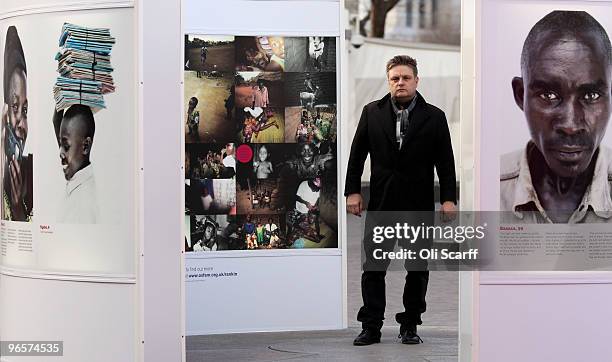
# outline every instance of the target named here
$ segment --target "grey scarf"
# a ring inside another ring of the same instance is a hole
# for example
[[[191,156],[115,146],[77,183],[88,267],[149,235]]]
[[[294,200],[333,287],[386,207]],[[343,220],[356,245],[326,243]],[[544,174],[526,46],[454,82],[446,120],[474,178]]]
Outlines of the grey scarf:
[[[393,110],[397,117],[396,121],[400,123],[400,133],[398,141],[400,148],[403,138],[408,127],[409,121],[410,112],[414,109],[417,100],[418,94],[415,95],[409,105],[404,109],[399,109],[394,98],[391,99],[391,103],[393,108]]]

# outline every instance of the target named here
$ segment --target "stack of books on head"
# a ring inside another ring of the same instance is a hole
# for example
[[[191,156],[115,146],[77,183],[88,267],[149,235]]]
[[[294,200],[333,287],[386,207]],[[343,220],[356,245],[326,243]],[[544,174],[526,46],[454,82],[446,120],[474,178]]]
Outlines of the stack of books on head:
[[[82,80],[63,77],[58,77],[54,89],[54,96],[57,110],[65,109],[74,104],[80,104],[88,106],[95,112],[105,107],[104,100],[102,93],[101,83],[98,81]]]
[[[60,75],[57,79],[54,89],[54,95],[57,110],[65,109],[74,104],[82,104],[91,107],[94,112],[105,107],[103,95],[114,92],[116,88],[111,74],[113,70],[110,60],[110,55],[115,39],[111,37],[109,29],[99,28],[87,28],[72,24],[64,23],[59,41],[60,49],[55,58],[58,62],[58,71]]]

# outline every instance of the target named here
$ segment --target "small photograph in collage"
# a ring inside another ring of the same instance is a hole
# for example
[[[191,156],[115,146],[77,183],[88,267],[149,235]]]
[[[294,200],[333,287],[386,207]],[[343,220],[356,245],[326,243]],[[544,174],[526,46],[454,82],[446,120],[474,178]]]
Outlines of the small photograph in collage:
[[[205,251],[228,250],[237,250],[244,249],[244,240],[241,234],[240,226],[237,221],[237,217],[230,215],[191,215],[190,222],[190,249],[187,251]]]
[[[285,100],[283,82],[283,73],[279,73],[252,71],[254,72],[237,72],[235,78],[235,106],[238,108],[250,107],[251,108],[259,107],[263,108],[272,107],[285,107]]]
[[[311,110],[301,107],[287,107],[285,117],[285,143],[295,143],[306,142],[314,144],[323,153],[327,153],[327,148],[331,144],[336,144],[336,139],[337,119],[335,106],[323,107],[317,107]]]
[[[336,41],[335,37],[310,36],[308,37],[285,37],[286,72],[336,72]]]
[[[185,163],[186,177],[192,179],[226,179],[233,178],[236,173],[236,163],[234,153],[234,143],[220,144],[186,144],[186,158]]]
[[[236,215],[236,183],[234,179],[190,179],[186,181],[185,197],[186,209],[191,214],[201,214],[205,215],[220,214]]]
[[[238,215],[238,222],[241,232],[244,248],[249,250],[258,249],[272,249],[287,248],[289,244],[286,237],[285,230],[285,221],[282,215],[250,215]]]
[[[237,166],[237,214],[275,214],[283,212],[282,203],[278,198],[278,182],[280,170],[284,167],[287,157],[292,151],[292,146],[283,144],[260,144],[250,146],[253,155],[252,159],[247,162],[239,162]]]
[[[285,49],[284,38],[279,36],[238,36],[236,39],[236,48],[235,69],[238,71],[253,71],[282,72],[285,70]]]
[[[336,73],[285,73],[284,84],[285,104],[287,107],[298,106],[312,110],[318,106],[330,106],[337,103],[336,88]]]
[[[236,118],[239,129],[237,137],[241,143],[283,143],[285,134],[285,108],[273,107],[264,108],[258,107],[243,107],[245,108],[236,110],[237,117]]]
[[[286,215],[287,221],[287,232],[289,239],[295,242],[299,240],[300,245],[296,245],[295,248],[303,247],[306,240],[316,243],[320,243],[326,236],[321,229],[321,222],[319,202],[322,183],[321,177],[318,176],[313,179],[304,180],[300,182],[295,195],[295,204],[293,208],[288,211]]]
[[[200,72],[199,76],[216,75],[209,73],[214,72],[233,73],[235,66],[235,58],[234,60],[235,49],[234,44],[235,40],[235,36],[213,35],[203,35],[191,34],[185,36],[185,70],[190,70]]]
[[[232,119],[232,113],[234,106],[234,96],[233,89],[235,62],[234,36],[219,36],[187,35],[185,41],[184,99],[186,113],[184,117],[186,143],[222,143],[232,141],[234,136],[234,123]]]

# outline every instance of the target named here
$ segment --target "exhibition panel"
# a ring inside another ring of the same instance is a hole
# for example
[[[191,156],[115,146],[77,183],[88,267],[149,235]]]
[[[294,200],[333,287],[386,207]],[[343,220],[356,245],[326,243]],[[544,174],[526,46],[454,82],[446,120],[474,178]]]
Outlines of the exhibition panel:
[[[3,199],[1,233],[2,250],[1,263],[3,268],[16,272],[91,277],[119,278],[133,281],[135,277],[137,128],[135,97],[135,56],[134,11],[130,8],[48,12],[6,18],[0,22],[3,44],[0,55],[4,60],[4,87],[0,91],[4,100],[3,114],[2,181]]]
[[[221,4],[183,1],[184,61],[183,103],[185,202],[184,231],[187,334],[260,331],[341,328],[344,314],[342,232],[339,227],[341,201],[338,196],[340,93],[340,3],[324,1],[302,2],[278,1],[232,1]],[[257,318],[246,318],[249,308],[240,307],[245,300],[259,305],[276,306]],[[310,298],[319,295],[317,313],[295,315],[294,310],[311,308]],[[217,307],[209,310],[196,307],[211,294],[215,296]],[[278,13],[280,8],[288,10],[286,17],[260,22],[270,12]],[[308,21],[307,13],[325,18],[316,22]],[[220,22],[220,14],[234,14]],[[322,288],[330,292],[321,294]]]
[[[612,236],[607,225],[612,219],[612,200],[610,194],[610,148],[612,144],[612,133],[607,129],[610,112],[606,104],[609,94],[610,79],[606,64],[609,42],[607,34],[612,30],[611,2],[601,1],[533,1],[527,6],[511,1],[488,1],[482,3],[480,54],[479,81],[477,107],[480,112],[479,194],[481,209],[506,211],[502,220],[506,226],[500,229],[499,256],[511,256],[520,249],[515,262],[527,264],[536,259],[552,271],[561,269],[563,265],[574,264],[573,270],[609,269],[612,260],[608,241]],[[581,47],[542,46],[549,43],[555,45],[575,36],[589,46]],[[564,30],[567,23],[572,24],[572,33]]]
[[[136,76],[137,49],[134,2],[25,0],[0,2],[0,70],[3,82],[0,92],[2,102],[0,171],[2,198],[0,229],[0,328],[3,341],[59,341],[63,343],[61,361],[135,361],[139,355],[138,295],[137,291],[138,209],[138,124]],[[2,361],[40,361],[40,356],[3,356]]]
[[[509,211],[508,226],[500,230],[499,255],[513,255],[517,262],[538,258],[550,271],[534,272],[527,268],[520,272],[479,272],[468,291],[473,295],[474,324],[473,354],[481,360],[513,361],[522,359],[539,360],[602,360],[611,353],[604,340],[610,340],[610,333],[585,322],[608,319],[608,307],[597,301],[609,293],[612,276],[610,270],[612,237],[609,226],[611,213],[609,151],[612,144],[612,133],[608,130],[610,114],[610,33],[612,29],[612,1],[528,1],[489,0],[475,2],[475,65],[476,206],[483,210]],[[565,337],[568,325],[581,330],[580,337],[560,351],[557,343]],[[569,260],[583,272],[555,272],[556,268]],[[508,337],[522,335],[522,341],[507,349]]]

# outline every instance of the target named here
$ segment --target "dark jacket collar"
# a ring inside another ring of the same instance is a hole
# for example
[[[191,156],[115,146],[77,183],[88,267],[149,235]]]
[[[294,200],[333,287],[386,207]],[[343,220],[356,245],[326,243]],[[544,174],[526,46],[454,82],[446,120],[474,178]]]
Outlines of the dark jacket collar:
[[[391,102],[391,97],[390,93],[387,93],[384,97],[377,101],[377,105],[379,108],[383,108],[388,103],[386,102]],[[417,99],[417,103],[415,107],[416,108],[418,108],[426,104],[426,102],[423,96],[417,91],[416,94],[418,98]]]

